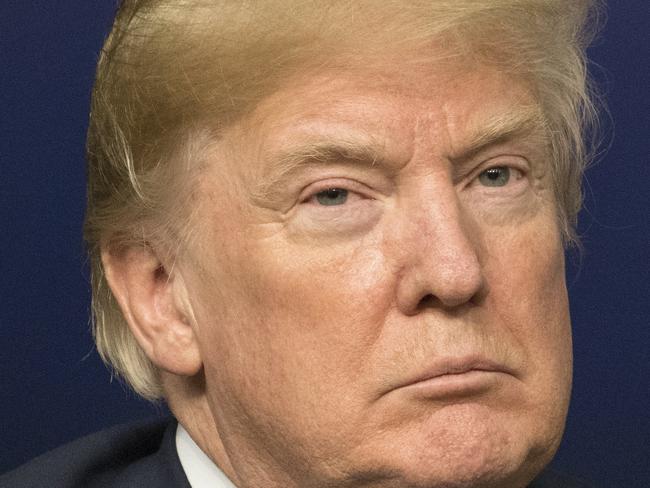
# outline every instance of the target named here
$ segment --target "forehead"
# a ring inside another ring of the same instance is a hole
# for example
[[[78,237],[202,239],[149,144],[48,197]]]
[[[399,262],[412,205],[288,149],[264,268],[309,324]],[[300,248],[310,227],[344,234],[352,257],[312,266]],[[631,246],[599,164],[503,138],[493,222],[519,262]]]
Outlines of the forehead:
[[[486,138],[519,129],[543,128],[543,118],[530,87],[526,82],[486,65],[478,65],[459,60],[423,64],[396,60],[370,67],[358,66],[303,73],[287,80],[281,88],[261,102],[240,126],[247,137],[253,137],[262,163],[265,158],[292,152],[301,146],[317,145],[329,141],[352,147],[372,147],[385,153],[386,157],[397,162],[410,159],[418,146],[425,145],[449,157]],[[273,171],[272,165],[262,164],[257,169]]]

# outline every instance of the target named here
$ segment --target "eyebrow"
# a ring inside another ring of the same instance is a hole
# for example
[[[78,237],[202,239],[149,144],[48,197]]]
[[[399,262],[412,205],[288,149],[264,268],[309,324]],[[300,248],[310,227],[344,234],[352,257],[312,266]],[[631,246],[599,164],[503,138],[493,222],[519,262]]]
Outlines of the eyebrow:
[[[290,179],[293,174],[302,168],[314,165],[324,165],[336,163],[353,163],[367,167],[396,168],[396,161],[391,161],[382,144],[367,137],[347,140],[335,137],[308,141],[284,149],[260,162],[272,165],[273,170],[251,190],[252,197],[259,202],[267,201],[277,190],[277,186]],[[531,106],[482,120],[475,124],[475,128],[465,142],[460,153],[447,156],[453,165],[461,165],[488,148],[515,138],[539,133],[539,142],[545,145],[548,141],[547,121],[539,107]]]
[[[269,157],[268,161],[272,162],[273,171],[269,174],[252,190],[252,194],[255,199],[264,200],[274,193],[277,186],[288,179],[297,171],[304,167],[315,165],[324,165],[336,163],[353,163],[358,166],[375,167],[388,167],[390,161],[381,145],[369,140],[322,139],[315,141],[307,141],[299,145],[285,149],[278,154]]]
[[[462,144],[462,149],[460,153],[449,156],[450,161],[455,164],[466,162],[490,147],[506,142],[512,139],[534,135],[538,137],[538,142],[545,145],[549,143],[548,123],[540,108],[536,106],[532,106],[492,117],[479,122],[466,142]]]

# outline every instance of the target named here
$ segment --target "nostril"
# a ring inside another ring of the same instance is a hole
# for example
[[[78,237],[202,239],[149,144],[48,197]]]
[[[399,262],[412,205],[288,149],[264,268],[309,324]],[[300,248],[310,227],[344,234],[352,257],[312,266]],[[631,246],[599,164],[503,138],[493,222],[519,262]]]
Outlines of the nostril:
[[[487,290],[482,276],[477,275],[476,279],[461,280],[451,283],[439,282],[437,287],[433,289],[431,293],[424,294],[417,303],[416,309],[419,311],[429,308],[442,308],[449,309],[456,308],[465,304],[479,304],[483,299]]]
[[[432,294],[428,294],[423,297],[422,298],[418,304],[417,308],[420,310],[424,309],[429,308],[440,306],[440,300]]]

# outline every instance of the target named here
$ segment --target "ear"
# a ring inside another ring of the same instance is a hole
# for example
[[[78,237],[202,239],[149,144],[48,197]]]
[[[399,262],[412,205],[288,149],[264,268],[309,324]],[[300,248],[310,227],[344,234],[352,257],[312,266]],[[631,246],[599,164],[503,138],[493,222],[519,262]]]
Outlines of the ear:
[[[150,245],[144,244],[118,250],[103,248],[101,255],[107,281],[135,338],[147,356],[158,368],[171,373],[184,376],[193,376],[201,370],[202,363],[190,307],[184,282],[179,274],[169,273]]]

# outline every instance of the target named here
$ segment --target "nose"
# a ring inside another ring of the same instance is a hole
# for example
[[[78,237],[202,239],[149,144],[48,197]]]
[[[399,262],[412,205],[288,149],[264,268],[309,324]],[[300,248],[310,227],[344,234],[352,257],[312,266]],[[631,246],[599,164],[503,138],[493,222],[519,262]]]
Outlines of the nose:
[[[420,199],[412,204],[409,210],[404,209],[405,214],[411,216],[402,219],[401,252],[402,260],[397,289],[397,300],[398,308],[407,315],[414,315],[424,308],[435,307],[452,309],[479,299],[485,288],[485,281],[482,267],[479,257],[480,246],[478,233],[463,211],[453,188],[449,188],[444,195],[438,193],[435,201]]]

